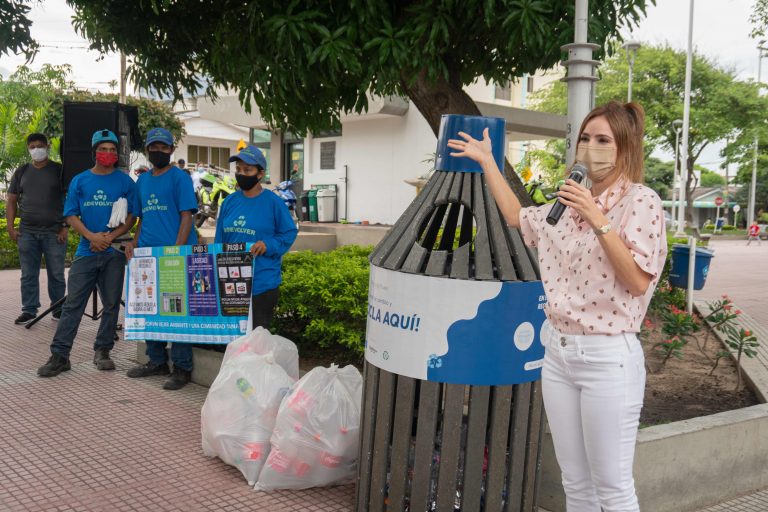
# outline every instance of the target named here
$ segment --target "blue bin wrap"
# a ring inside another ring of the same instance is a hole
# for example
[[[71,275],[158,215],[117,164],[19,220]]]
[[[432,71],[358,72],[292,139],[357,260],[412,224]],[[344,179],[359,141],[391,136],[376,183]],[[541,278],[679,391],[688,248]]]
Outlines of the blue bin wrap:
[[[442,116],[437,144],[435,169],[439,171],[466,172],[482,172],[480,165],[476,162],[466,157],[456,157],[450,156],[450,152],[456,152],[447,146],[449,139],[461,139],[457,132],[462,131],[479,140],[483,139],[483,130],[489,127],[489,135],[492,145],[493,155],[499,169],[503,171],[505,155],[505,131],[506,123],[503,118],[448,114]]]
[[[688,283],[689,261],[690,252],[689,246],[682,244],[674,244],[672,247],[672,268],[669,275],[670,285],[680,288],[687,288]],[[694,290],[700,290],[704,287],[711,260],[714,255],[714,251],[700,247],[696,249],[694,276]]]

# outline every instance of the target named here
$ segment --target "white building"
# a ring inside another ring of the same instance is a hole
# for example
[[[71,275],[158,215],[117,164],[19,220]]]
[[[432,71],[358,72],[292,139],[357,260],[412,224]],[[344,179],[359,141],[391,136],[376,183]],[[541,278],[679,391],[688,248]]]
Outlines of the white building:
[[[387,224],[393,224],[415,196],[415,188],[405,182],[426,173],[431,167],[429,160],[435,152],[436,138],[423,116],[406,100],[396,97],[370,99],[367,113],[341,116],[341,133],[311,134],[301,139],[289,133],[270,132],[254,104],[249,115],[242,108],[236,95],[222,95],[215,102],[203,97],[197,98],[195,115],[183,113],[187,134],[174,156],[194,163],[192,147],[218,148],[219,155],[232,154],[241,136],[265,150],[269,164],[272,184],[293,175],[300,180],[297,192],[321,185],[335,185],[337,190],[337,218],[352,221]],[[565,137],[566,118],[562,116],[525,110],[526,98],[534,81],[538,80],[537,88],[553,78],[551,74],[524,78],[508,87],[478,82],[466,88],[483,115],[501,117],[507,120],[508,157],[513,164],[521,160],[521,141],[542,140]]]

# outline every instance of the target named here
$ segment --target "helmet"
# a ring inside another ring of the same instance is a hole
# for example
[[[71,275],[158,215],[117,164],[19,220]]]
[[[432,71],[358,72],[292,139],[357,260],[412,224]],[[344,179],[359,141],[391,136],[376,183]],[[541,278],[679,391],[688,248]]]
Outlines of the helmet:
[[[111,131],[107,129],[104,129],[95,131],[92,137],[92,148],[94,148],[99,144],[103,142],[111,142],[119,147],[119,141],[117,136]]]

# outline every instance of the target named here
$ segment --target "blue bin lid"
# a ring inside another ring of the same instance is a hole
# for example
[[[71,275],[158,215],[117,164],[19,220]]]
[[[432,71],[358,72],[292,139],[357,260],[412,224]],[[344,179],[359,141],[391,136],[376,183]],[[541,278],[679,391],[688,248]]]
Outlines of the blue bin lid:
[[[685,244],[672,244],[672,252],[682,254],[689,254],[689,246]],[[714,250],[701,247],[697,247],[696,252],[697,257],[701,256],[712,257],[714,256]]]
[[[447,114],[442,116],[437,143],[435,169],[439,171],[468,172],[482,172],[480,165],[467,157],[454,157],[449,154],[454,151],[447,146],[449,139],[460,139],[458,132],[462,131],[477,139],[482,140],[484,128],[489,128],[489,136],[491,140],[493,155],[498,167],[503,173],[505,153],[505,134],[506,122],[504,118]]]

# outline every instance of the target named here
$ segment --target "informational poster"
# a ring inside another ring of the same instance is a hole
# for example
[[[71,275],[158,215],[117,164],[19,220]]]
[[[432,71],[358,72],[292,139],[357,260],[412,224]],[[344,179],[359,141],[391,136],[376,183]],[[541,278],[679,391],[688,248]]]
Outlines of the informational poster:
[[[546,299],[541,282],[488,282],[429,277],[393,271],[371,266],[365,356],[368,363],[396,374],[431,381],[461,384],[486,385],[509,385],[539,380],[545,351],[541,341],[541,330],[545,321],[543,309]]]
[[[251,244],[240,243],[144,248],[137,248],[128,265],[126,299],[125,335],[128,340],[151,340],[198,343],[225,344],[245,334],[251,299],[253,257],[249,251]]]

